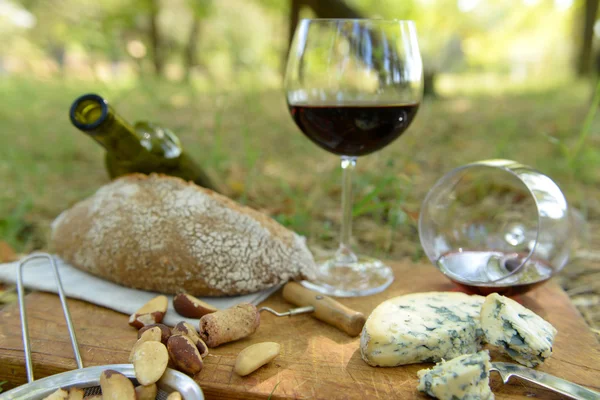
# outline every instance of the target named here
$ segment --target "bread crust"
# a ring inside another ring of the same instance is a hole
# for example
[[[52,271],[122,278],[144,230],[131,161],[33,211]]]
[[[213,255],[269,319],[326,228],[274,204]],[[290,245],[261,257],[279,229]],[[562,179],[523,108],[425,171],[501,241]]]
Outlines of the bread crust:
[[[78,268],[103,278],[128,287],[168,294],[174,294],[183,291],[196,296],[217,296],[245,294],[258,291],[293,279],[312,278],[316,268],[312,255],[306,246],[304,239],[261,213],[214,192],[178,178],[156,174],[130,174],[115,180],[99,189],[94,195],[78,203],[58,216],[52,225],[51,247],[63,259]]]

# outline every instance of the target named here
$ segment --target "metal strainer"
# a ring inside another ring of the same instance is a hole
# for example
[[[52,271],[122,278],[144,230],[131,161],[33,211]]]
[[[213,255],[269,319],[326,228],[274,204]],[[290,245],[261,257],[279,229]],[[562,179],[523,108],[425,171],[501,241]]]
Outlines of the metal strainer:
[[[14,400],[19,399],[26,400],[40,400],[54,392],[60,388],[67,389],[71,387],[77,387],[85,390],[85,395],[102,394],[99,384],[101,372],[108,369],[117,371],[128,377],[134,384],[138,384],[135,378],[133,364],[115,364],[83,368],[82,360],[59,274],[58,269],[51,255],[44,253],[37,253],[29,256],[20,261],[17,268],[17,286],[27,373],[29,383],[16,388],[0,395],[0,400]],[[44,258],[50,261],[54,271],[59,295],[69,332],[78,369],[58,374],[34,381],[31,352],[24,299],[24,291],[22,279],[22,268],[29,260]],[[203,400],[204,396],[202,390],[192,378],[178,371],[168,368],[161,378],[157,383],[158,391],[156,400],[165,400],[171,392],[178,391],[184,400]]]

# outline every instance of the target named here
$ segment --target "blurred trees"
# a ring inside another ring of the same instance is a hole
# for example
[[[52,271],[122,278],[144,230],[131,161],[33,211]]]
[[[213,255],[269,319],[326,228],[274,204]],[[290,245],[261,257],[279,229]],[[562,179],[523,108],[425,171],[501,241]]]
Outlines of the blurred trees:
[[[64,64],[65,52],[67,48],[78,49],[93,61],[96,57],[119,61],[129,57],[138,58],[149,57],[154,73],[159,76],[163,75],[166,63],[173,53],[181,53],[180,58],[187,71],[185,75],[189,76],[189,70],[197,65],[198,39],[201,20],[209,15],[212,4],[211,0],[172,1],[164,4],[159,0],[104,0],[100,2],[89,0],[67,0],[52,2],[41,0],[20,0],[18,3],[36,17],[36,24],[31,29],[11,33],[24,35],[42,51],[54,60],[61,71]],[[182,27],[173,28],[171,23],[165,23],[163,15],[174,13],[176,19],[182,18],[189,26],[189,33],[181,34]],[[127,44],[133,40],[143,43],[143,48],[150,50],[136,55],[129,52]]]
[[[127,68],[135,75],[157,75],[182,81],[213,82],[217,85],[252,84],[274,85],[279,82],[291,31],[300,17],[358,17],[412,19],[416,21],[420,45],[428,78],[433,82],[436,72],[488,71],[507,75],[515,79],[537,76],[543,71],[550,75],[562,71],[575,59],[580,60],[578,71],[586,68],[581,59],[590,60],[593,47],[593,29],[598,0],[524,0],[508,2],[501,0],[229,0],[220,2],[208,0],[0,0],[0,62],[6,71],[41,72],[62,71],[66,64],[96,73],[98,65],[108,62],[113,66],[115,77]],[[30,14],[33,24],[22,24],[6,12],[7,4]],[[582,44],[575,49],[573,31],[581,32],[584,25],[585,36],[579,32]],[[572,16],[577,12],[586,9],[586,22]]]
[[[382,17],[390,19],[414,19],[419,16],[418,23],[420,28],[430,25],[438,27],[441,20],[451,19],[456,6],[456,1],[441,1],[437,8],[435,20],[429,20],[432,14],[420,13],[418,2],[410,1],[397,2],[370,0],[355,1],[347,0],[290,0],[291,6],[289,27],[290,31],[290,41],[299,19],[302,7],[310,8],[317,18],[349,18]],[[441,63],[450,61],[444,59],[443,51],[437,47],[447,47],[444,39],[436,38],[432,40],[427,36],[419,37],[424,62],[425,88],[425,96],[435,96],[435,75],[442,70]],[[450,30],[456,30],[457,26],[452,26]],[[451,41],[454,33],[450,33]],[[450,58],[455,55],[451,53]],[[432,55],[437,52],[437,56]]]
[[[532,75],[539,75],[540,71],[549,65],[554,65],[556,70],[564,71],[572,59],[570,32],[573,28],[573,8],[568,1],[530,0],[508,2],[501,0],[405,0],[401,2],[393,0],[347,0],[341,1],[291,0],[290,28],[294,27],[302,6],[312,9],[313,13],[307,16],[355,18],[359,16],[377,18],[400,19],[411,19],[416,21],[421,51],[424,62],[425,88],[426,94],[435,95],[435,77],[440,73],[454,73],[469,70],[488,70],[496,73],[507,74],[514,79],[524,79]]]

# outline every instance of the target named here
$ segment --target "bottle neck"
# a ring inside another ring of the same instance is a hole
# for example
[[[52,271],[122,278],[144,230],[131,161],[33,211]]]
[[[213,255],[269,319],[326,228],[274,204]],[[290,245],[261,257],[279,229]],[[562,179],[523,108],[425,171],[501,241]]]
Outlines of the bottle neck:
[[[137,133],[134,127],[117,114],[108,104],[104,98],[94,94],[87,94],[76,99],[72,105],[70,112],[70,120],[75,127],[87,134],[100,144],[110,153],[120,159],[127,160],[132,160],[145,150],[141,143],[141,139]]]

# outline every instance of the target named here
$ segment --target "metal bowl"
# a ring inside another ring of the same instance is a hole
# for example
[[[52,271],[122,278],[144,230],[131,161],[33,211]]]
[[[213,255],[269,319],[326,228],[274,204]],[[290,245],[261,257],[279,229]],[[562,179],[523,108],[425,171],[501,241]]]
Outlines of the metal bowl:
[[[60,388],[67,389],[71,387],[77,387],[85,390],[85,395],[101,394],[100,383],[101,372],[111,369],[121,373],[137,384],[135,377],[134,369],[132,364],[113,364],[108,365],[88,367],[49,376],[18,387],[0,395],[0,400],[41,400]],[[204,400],[203,392],[197,383],[190,377],[178,371],[168,368],[157,383],[158,391],[156,400],[165,400],[171,392],[178,391],[184,400]]]

